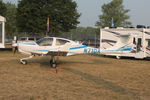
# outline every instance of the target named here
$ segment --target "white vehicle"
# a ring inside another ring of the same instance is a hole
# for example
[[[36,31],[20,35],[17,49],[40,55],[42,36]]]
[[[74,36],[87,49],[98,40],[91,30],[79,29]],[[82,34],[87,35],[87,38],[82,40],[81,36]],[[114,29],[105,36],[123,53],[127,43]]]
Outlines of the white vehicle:
[[[0,48],[5,48],[5,25],[6,19],[4,17],[0,16]]]
[[[56,67],[56,63],[54,57],[57,56],[67,56],[79,54],[90,53],[94,53],[98,54],[102,53],[117,53],[115,54],[126,53],[131,52],[132,48],[132,46],[128,45],[122,45],[116,47],[118,48],[110,49],[106,50],[108,49],[103,50],[103,49],[89,47],[81,44],[77,42],[74,42],[74,41],[62,38],[54,37],[46,37],[34,42],[23,42],[18,44],[18,48],[19,52],[23,53],[24,54],[29,55],[29,57],[20,59],[20,62],[23,64],[27,64],[27,59],[31,59],[35,55],[51,55],[50,65],[53,67]]]
[[[100,32],[100,48],[103,49],[113,49],[121,45],[129,45],[129,43],[132,47],[133,48],[131,52],[118,54],[109,54],[107,53],[103,55],[116,56],[117,58],[124,57],[133,57],[139,59],[143,59],[149,57],[150,57],[150,29],[140,28],[117,28],[113,29],[105,28],[106,29],[101,29]]]

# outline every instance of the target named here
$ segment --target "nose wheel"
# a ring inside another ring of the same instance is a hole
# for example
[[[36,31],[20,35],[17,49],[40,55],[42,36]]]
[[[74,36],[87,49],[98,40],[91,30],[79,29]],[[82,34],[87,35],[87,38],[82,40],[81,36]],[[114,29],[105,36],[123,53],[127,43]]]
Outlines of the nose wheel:
[[[32,58],[34,55],[30,55],[29,57],[20,59],[20,63],[24,65],[28,64],[27,63],[27,60]]]
[[[26,65],[27,63],[27,61],[25,60],[20,60],[21,64]]]

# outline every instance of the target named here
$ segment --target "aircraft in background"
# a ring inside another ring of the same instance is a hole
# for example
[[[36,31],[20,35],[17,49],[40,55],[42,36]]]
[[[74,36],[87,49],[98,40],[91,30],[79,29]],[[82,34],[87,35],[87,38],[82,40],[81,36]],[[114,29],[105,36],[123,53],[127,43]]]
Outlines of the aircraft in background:
[[[51,58],[50,63],[51,67],[55,68],[56,66],[55,56],[67,56],[79,54],[85,54],[90,53],[97,54],[114,53],[120,54],[121,53],[126,53],[131,52],[132,48],[132,45],[131,47],[130,43],[123,45],[119,45],[115,47],[107,49],[94,48],[83,45],[81,43],[72,41],[72,40],[67,39],[63,38],[53,37],[46,37],[34,42],[24,42],[18,43],[18,50],[23,54],[29,55],[29,57],[20,59],[20,62],[23,64],[27,64],[27,60],[32,58],[36,55],[42,55],[40,56],[47,55],[51,55]]]

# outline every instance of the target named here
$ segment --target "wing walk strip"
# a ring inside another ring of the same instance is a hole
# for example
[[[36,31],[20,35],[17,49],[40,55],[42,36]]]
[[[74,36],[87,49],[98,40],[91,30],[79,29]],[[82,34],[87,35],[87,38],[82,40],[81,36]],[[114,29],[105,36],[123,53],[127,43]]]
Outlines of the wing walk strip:
[[[110,90],[114,92],[116,92],[120,94],[127,95],[131,95],[134,99],[135,100],[140,100],[139,95],[137,95],[137,94],[133,92],[128,89],[122,87],[118,85],[111,82],[107,81],[103,79],[101,79],[99,78],[86,73],[81,72],[77,70],[70,68],[63,68],[63,69],[71,72],[80,76],[81,76],[86,79],[94,82],[99,85],[101,85]]]

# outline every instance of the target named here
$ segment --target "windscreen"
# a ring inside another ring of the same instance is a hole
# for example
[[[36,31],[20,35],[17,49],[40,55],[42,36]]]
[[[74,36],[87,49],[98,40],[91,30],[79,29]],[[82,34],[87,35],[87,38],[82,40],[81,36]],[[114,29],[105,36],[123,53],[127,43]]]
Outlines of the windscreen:
[[[53,38],[43,38],[39,40],[36,42],[39,46],[52,46],[53,40]]]
[[[56,42],[57,47],[58,46],[63,45],[65,45],[65,43],[69,42],[69,41],[61,39],[57,39]]]
[[[0,22],[0,43],[2,43],[2,22]]]

